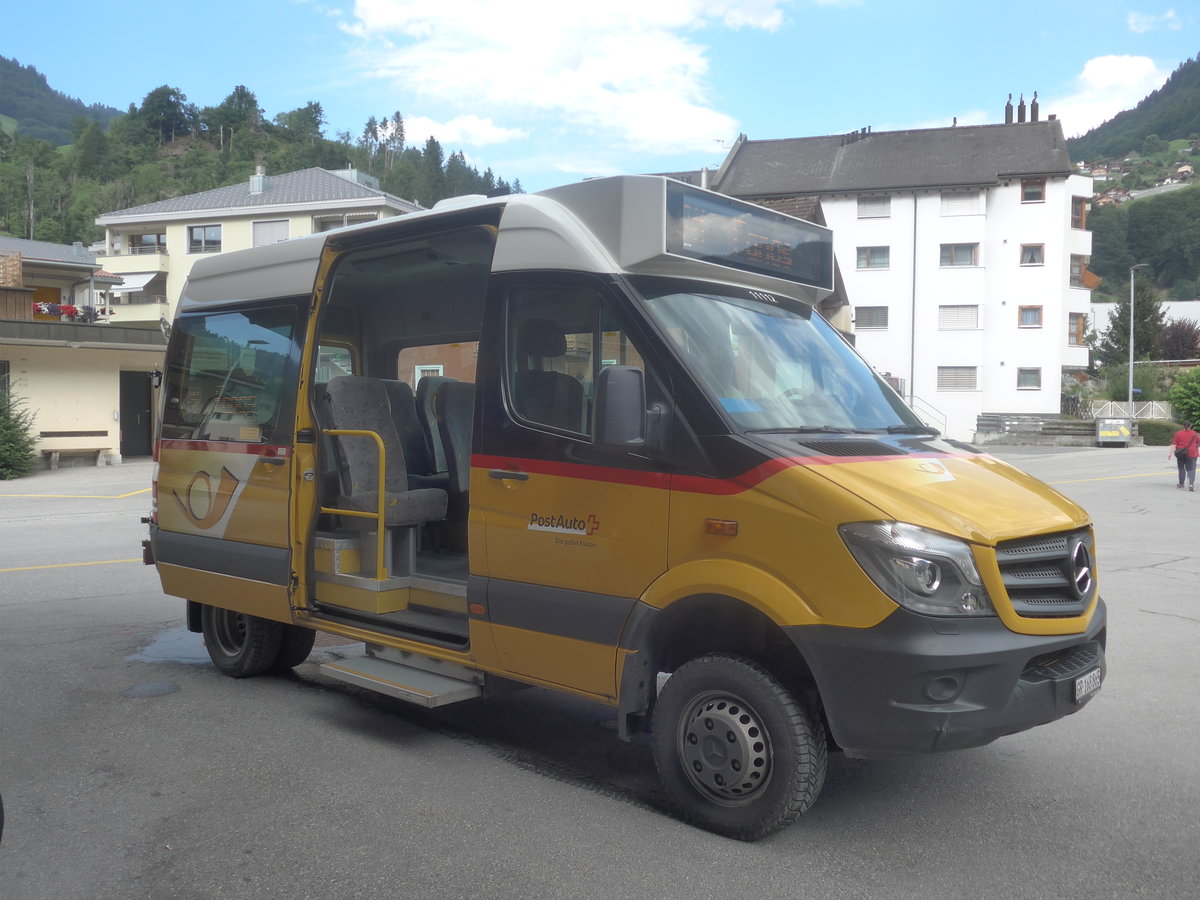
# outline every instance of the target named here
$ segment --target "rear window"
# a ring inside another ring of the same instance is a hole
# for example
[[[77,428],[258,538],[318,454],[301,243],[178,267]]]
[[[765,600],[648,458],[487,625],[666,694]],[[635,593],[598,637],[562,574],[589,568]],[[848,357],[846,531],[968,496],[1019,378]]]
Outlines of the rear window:
[[[162,438],[253,443],[290,443],[299,355],[297,330],[298,310],[293,304],[183,316],[175,323],[169,351],[162,429]]]

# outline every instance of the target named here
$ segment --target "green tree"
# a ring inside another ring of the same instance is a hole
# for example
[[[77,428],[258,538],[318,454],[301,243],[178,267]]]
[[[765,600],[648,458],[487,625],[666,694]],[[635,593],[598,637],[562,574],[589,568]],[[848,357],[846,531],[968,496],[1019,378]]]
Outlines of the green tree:
[[[1156,134],[1148,134],[1142,142],[1141,152],[1143,156],[1151,156],[1166,152],[1169,148],[1166,141]]]
[[[1165,326],[1163,308],[1147,276],[1136,280],[1134,303],[1134,357],[1138,360],[1153,359],[1160,344],[1161,335]],[[1129,356],[1129,326],[1130,310],[1127,290],[1111,315],[1108,328],[1100,338],[1096,350],[1097,355],[1101,362],[1107,366],[1127,364]]]
[[[1200,422],[1200,368],[1194,368],[1180,374],[1175,380],[1169,391],[1169,398],[1175,409],[1175,418],[1180,421]]]
[[[0,479],[9,480],[30,474],[33,470],[36,441],[33,430],[35,416],[25,408],[24,401],[0,394]]]
[[[298,140],[313,142],[323,137],[323,129],[326,122],[322,106],[319,102],[311,101],[305,106],[276,115],[274,120],[275,124],[287,130],[291,137]]]
[[[190,133],[186,111],[186,96],[177,88],[163,85],[146,95],[139,110],[140,117],[157,137],[159,145],[173,141],[178,137]]]

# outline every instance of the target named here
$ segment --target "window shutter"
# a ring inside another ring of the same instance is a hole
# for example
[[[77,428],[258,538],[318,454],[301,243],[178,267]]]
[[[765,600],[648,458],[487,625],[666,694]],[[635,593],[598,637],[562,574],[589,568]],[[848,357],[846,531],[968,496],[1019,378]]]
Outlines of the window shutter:
[[[945,305],[939,307],[939,330],[969,330],[978,328],[978,305]]]
[[[971,391],[976,390],[976,367],[960,366],[939,366],[937,372],[937,390],[942,391]]]

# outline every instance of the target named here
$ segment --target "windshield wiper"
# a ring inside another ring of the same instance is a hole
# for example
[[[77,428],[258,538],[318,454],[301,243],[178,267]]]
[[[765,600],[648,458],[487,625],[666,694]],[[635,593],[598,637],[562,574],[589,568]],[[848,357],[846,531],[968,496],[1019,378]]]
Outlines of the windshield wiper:
[[[936,437],[941,433],[938,429],[923,425],[913,425],[906,424],[902,425],[894,425],[887,428],[888,434],[922,434]]]
[[[859,429],[823,425],[819,426],[806,426],[771,428],[753,429],[747,429],[745,433],[792,434],[830,433],[845,434],[856,434],[871,433]]]

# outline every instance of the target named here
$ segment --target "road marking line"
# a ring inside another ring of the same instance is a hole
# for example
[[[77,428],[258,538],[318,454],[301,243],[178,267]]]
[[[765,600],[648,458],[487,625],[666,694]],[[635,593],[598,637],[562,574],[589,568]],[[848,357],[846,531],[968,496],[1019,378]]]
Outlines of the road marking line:
[[[1097,481],[1127,479],[1130,478],[1161,477],[1165,474],[1169,475],[1171,473],[1157,472],[1136,474],[1112,476],[1107,476],[1092,478],[1046,482],[1051,485],[1081,483]]]
[[[101,561],[70,563],[52,564],[46,565],[17,567],[0,569],[0,573],[5,573],[21,571],[27,571],[75,567],[130,563],[140,563],[144,561],[140,558],[132,558],[130,559],[124,559]]]
[[[27,498],[46,499],[50,498],[71,499],[124,499],[149,492],[151,488],[145,488],[120,495],[71,495],[49,494],[0,494],[0,498],[4,497]]]

